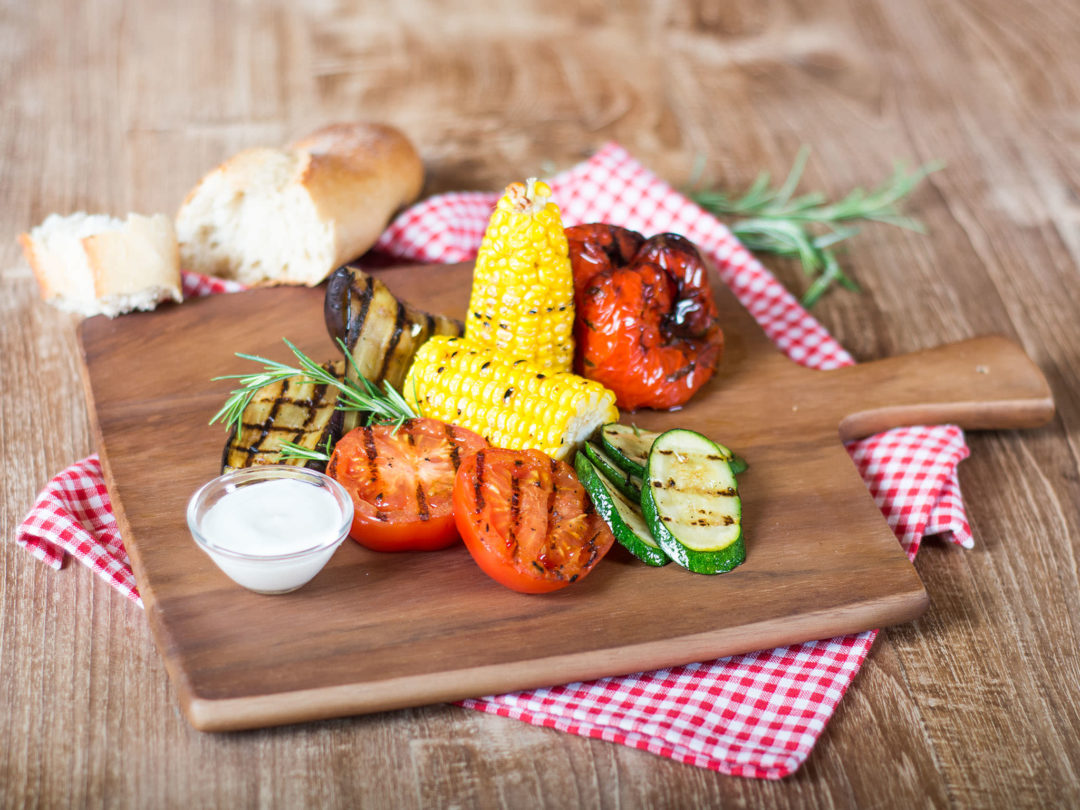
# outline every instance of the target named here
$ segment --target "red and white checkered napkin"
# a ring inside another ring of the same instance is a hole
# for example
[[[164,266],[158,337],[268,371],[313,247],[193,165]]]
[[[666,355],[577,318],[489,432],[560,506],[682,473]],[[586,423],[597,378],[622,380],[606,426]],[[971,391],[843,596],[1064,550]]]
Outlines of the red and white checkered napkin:
[[[680,761],[734,775],[779,778],[793,772],[804,761],[869,650],[877,631],[868,632],[658,671],[462,701],[467,707],[640,748]],[[721,224],[638,164],[619,145],[609,144],[588,160],[549,181],[567,225],[605,220],[651,234],[670,230],[688,236],[716,263],[723,278],[778,346],[799,363],[822,370],[852,363],[851,358]],[[972,544],[956,478],[956,466],[968,453],[961,430],[947,426],[899,429],[848,445],[851,456],[904,549],[912,559],[924,534],[943,534],[967,548]],[[45,562],[59,569],[65,550],[90,566],[131,599],[140,601],[95,456],[69,467],[50,482],[17,533],[16,541]],[[425,200],[397,217],[380,240],[376,250],[399,261],[462,262],[475,256],[497,193],[451,193]],[[185,274],[185,295],[234,291],[235,285]]]

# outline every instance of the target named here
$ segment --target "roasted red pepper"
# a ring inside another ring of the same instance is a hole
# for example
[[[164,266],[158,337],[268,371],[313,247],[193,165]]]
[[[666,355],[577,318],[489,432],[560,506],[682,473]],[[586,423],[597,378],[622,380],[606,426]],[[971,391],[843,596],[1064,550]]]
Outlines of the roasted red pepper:
[[[644,407],[667,409],[681,406],[712,377],[723,349],[723,335],[708,280],[706,265],[694,245],[684,237],[668,233],[645,239],[634,231],[607,224],[589,224],[566,229],[574,275],[576,315],[575,329],[576,349],[575,365],[578,373],[604,384],[616,393],[618,407],[629,410]]]

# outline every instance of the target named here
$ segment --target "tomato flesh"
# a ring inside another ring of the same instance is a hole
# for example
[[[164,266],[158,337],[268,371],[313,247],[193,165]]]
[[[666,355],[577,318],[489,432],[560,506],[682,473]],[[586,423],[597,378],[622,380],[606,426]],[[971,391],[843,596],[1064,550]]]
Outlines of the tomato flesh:
[[[349,492],[354,505],[354,515],[350,536],[362,545],[377,551],[430,551],[448,547],[459,539],[453,512],[453,491],[456,474],[462,459],[487,446],[487,441],[472,431],[430,419],[412,419],[398,426],[380,425],[356,428],[337,442],[326,471]]]
[[[483,572],[505,586],[523,593],[543,593],[559,589],[585,577],[610,549],[615,539],[607,525],[595,512],[587,495],[568,463],[554,460],[539,451],[487,448],[465,459],[458,471],[453,494],[455,522],[468,550]]]

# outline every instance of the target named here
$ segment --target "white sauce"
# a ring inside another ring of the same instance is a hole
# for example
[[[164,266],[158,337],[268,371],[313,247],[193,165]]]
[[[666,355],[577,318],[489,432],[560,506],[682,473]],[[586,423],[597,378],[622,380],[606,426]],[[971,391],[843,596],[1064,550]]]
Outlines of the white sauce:
[[[216,548],[263,559],[241,559],[203,547],[221,569],[236,582],[250,589],[266,593],[283,593],[298,588],[319,572],[337,548],[343,515],[333,496],[327,490],[293,479],[274,479],[239,487],[226,494],[207,511],[200,522],[200,534]],[[277,556],[292,554],[324,545],[322,550],[290,559],[272,559]]]
[[[237,488],[213,505],[202,519],[201,527],[205,537],[218,548],[248,555],[273,556],[294,553],[335,540],[343,516],[332,495],[324,489],[297,480],[276,479]]]

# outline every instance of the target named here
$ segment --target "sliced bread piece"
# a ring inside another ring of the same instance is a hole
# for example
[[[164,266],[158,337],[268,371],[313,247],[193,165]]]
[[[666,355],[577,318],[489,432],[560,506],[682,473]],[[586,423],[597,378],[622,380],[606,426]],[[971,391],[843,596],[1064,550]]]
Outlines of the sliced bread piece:
[[[134,310],[151,310],[164,300],[182,301],[177,238],[172,221],[165,215],[144,216],[129,213],[126,221],[106,215],[90,215],[80,212],[66,216],[50,214],[42,224],[18,237],[25,255],[36,276],[43,299],[58,307],[87,317],[103,313],[111,317]]]

